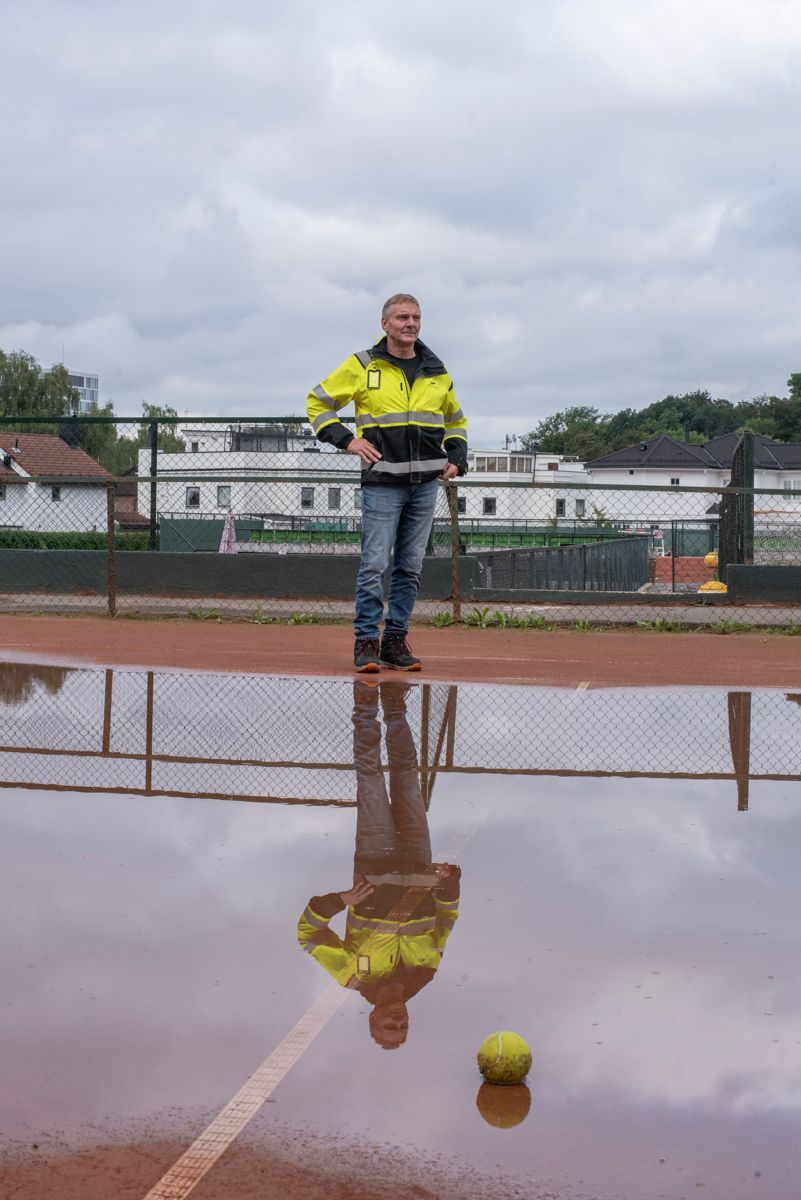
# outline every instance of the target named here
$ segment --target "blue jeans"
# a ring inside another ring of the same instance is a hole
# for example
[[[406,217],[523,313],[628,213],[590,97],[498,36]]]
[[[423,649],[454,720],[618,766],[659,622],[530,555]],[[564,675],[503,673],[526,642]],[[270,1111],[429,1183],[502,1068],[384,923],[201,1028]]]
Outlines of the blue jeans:
[[[382,685],[381,692],[389,774],[389,789],[382,769],[381,728],[377,715],[378,689],[357,682],[354,688],[354,762],[357,778],[357,810],[355,872],[400,872],[411,864],[420,865],[430,864],[432,857],[427,815],[421,790],[416,748],[408,722],[402,690],[396,684]]]
[[[432,527],[438,488],[438,479],[425,482],[400,485],[370,485],[362,487],[361,561],[357,579],[354,630],[357,639],[374,639],[379,637],[379,627],[384,617],[384,575],[392,553],[394,559],[389,592],[385,632],[406,634],[419,589],[424,553]]]

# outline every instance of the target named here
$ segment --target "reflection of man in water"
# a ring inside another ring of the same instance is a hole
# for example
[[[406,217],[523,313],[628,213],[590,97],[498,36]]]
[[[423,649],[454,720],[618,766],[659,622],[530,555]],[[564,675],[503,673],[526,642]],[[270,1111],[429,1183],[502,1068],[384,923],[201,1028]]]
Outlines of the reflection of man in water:
[[[358,990],[374,1007],[370,1015],[371,1036],[385,1049],[393,1049],[405,1042],[408,1030],[407,1001],[434,977],[458,913],[460,869],[447,864],[432,864],[427,817],[420,787],[416,750],[406,715],[407,685],[381,684],[380,688],[360,682],[354,683],[354,759],[357,775],[357,820],[353,886],[347,890],[312,897],[300,919],[297,932],[300,943],[342,986]],[[381,727],[378,720],[379,691],[384,720],[389,771],[389,796],[381,764]],[[347,907],[344,942],[328,927],[332,917]]]

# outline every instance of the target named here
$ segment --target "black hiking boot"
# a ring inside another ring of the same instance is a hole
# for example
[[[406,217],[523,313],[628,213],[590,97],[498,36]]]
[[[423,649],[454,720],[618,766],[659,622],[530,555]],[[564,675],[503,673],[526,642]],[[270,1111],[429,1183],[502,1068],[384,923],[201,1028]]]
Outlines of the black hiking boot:
[[[354,667],[357,672],[364,673],[375,673],[380,671],[379,658],[379,646],[378,639],[356,639],[354,651]]]
[[[381,666],[403,671],[418,671],[422,669],[421,660],[412,654],[404,633],[389,632],[384,634],[381,642],[379,659]]]

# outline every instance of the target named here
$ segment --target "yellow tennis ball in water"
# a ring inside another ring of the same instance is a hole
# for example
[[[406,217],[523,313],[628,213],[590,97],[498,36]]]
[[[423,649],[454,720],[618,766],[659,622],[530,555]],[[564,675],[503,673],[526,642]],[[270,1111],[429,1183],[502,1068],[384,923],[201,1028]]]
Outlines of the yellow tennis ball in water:
[[[518,1034],[508,1031],[495,1031],[482,1042],[477,1055],[478,1066],[485,1079],[491,1083],[511,1085],[521,1083],[529,1072],[532,1062],[531,1050],[525,1040]]]

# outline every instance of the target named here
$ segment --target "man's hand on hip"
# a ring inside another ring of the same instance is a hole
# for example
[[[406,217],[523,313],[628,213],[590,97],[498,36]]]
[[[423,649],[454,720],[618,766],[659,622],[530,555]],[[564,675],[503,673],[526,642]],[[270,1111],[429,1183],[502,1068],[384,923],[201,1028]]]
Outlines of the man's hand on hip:
[[[382,458],[381,454],[371,442],[366,439],[354,437],[346,448],[347,452],[358,455],[363,463],[369,466]]]

